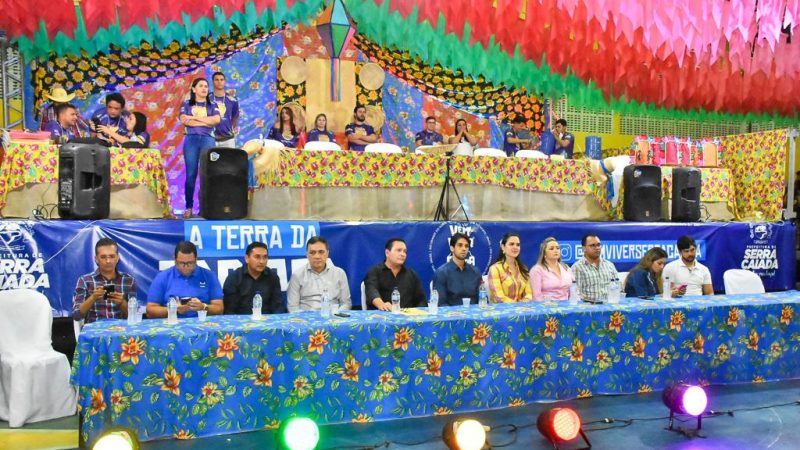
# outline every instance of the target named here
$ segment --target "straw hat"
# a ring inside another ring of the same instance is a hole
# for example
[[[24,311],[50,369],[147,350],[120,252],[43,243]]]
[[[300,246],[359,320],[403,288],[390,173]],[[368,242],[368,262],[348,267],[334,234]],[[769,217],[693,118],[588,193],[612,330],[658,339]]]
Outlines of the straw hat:
[[[365,88],[369,90],[377,90],[383,86],[385,78],[385,74],[382,68],[377,63],[366,63],[361,69],[359,73],[359,83]]]
[[[379,134],[385,122],[385,114],[382,108],[372,105],[365,106],[366,111],[366,115],[365,122],[374,128],[376,133]]]
[[[69,94],[66,91],[66,90],[61,87],[54,87],[48,95],[46,92],[45,97],[48,99],[58,103],[67,103],[75,97],[75,93]]]
[[[307,76],[307,66],[305,60],[298,56],[289,56],[284,59],[280,68],[280,74],[284,81],[291,85],[298,85],[304,82]]]

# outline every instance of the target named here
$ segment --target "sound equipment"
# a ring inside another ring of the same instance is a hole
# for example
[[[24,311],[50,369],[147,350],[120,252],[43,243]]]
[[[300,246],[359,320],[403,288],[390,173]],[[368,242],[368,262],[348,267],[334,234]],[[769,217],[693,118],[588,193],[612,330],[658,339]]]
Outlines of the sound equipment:
[[[694,168],[674,168],[672,174],[672,221],[677,222],[695,222],[700,221],[701,170]]]
[[[60,147],[59,154],[58,203],[59,217],[66,219],[101,219],[108,218],[110,209],[110,153],[108,148],[95,144],[73,143],[66,143]]]
[[[207,219],[241,219],[246,217],[248,212],[248,155],[244,150],[232,148],[215,147],[202,151],[200,159],[200,215]]]
[[[624,219],[628,221],[661,221],[661,167],[652,165],[628,165],[623,172],[623,180],[624,200],[623,209]]]
[[[65,354],[71,365],[75,353],[76,343],[73,321],[73,317],[61,317],[59,318],[53,318],[51,333],[52,346],[55,351]]]

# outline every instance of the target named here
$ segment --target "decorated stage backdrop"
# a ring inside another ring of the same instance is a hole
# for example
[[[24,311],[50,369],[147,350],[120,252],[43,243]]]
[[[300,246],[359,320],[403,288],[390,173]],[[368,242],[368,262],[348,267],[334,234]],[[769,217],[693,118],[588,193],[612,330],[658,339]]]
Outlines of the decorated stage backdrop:
[[[157,271],[172,265],[174,245],[185,238],[198,244],[200,264],[218,273],[221,282],[229,272],[242,264],[245,249],[250,241],[259,240],[269,244],[269,265],[279,274],[284,291],[293,271],[305,257],[305,242],[313,235],[324,235],[329,241],[332,261],[347,272],[354,305],[360,304],[360,284],[369,267],[384,260],[384,242],[391,237],[405,238],[409,249],[408,265],[418,273],[427,293],[435,268],[445,263],[449,254],[448,242],[453,233],[461,231],[472,237],[472,248],[469,259],[483,274],[497,257],[500,238],[508,231],[518,231],[522,241],[522,260],[531,267],[538,254],[539,244],[545,237],[554,236],[561,242],[563,260],[570,264],[582,256],[580,239],[588,231],[596,232],[602,239],[604,256],[614,262],[619,271],[628,271],[650,247],[658,245],[666,249],[671,260],[678,257],[675,241],[680,235],[691,234],[698,242],[699,260],[711,269],[715,291],[723,292],[723,271],[734,268],[750,269],[761,276],[767,290],[793,289],[795,280],[795,226],[788,223],[647,224],[643,223],[540,223],[488,222],[481,223],[427,222],[345,223],[341,222],[285,221],[272,222],[250,221],[167,221],[155,220],[133,221],[0,221],[0,290],[31,286],[45,293],[57,315],[70,315],[75,284],[80,275],[94,270],[93,246],[100,237],[109,237],[120,243],[121,269],[134,275],[143,300]]]

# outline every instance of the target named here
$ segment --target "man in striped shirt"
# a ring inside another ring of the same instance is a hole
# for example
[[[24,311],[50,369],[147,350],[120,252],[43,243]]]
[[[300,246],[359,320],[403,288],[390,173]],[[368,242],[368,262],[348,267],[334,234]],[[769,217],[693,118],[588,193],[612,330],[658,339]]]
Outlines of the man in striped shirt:
[[[588,233],[582,238],[583,258],[575,262],[571,269],[576,278],[580,297],[587,300],[602,300],[606,299],[608,286],[612,279],[619,279],[619,276],[613,263],[601,257],[602,248],[602,244],[599,237],[594,233]]]
[[[83,275],[78,280],[73,298],[73,316],[75,320],[85,320],[86,324],[97,320],[126,318],[128,313],[127,308],[128,296],[136,296],[136,287],[135,280],[131,275],[117,270],[119,255],[117,243],[110,238],[102,238],[95,244],[95,261],[98,269],[93,272]]]

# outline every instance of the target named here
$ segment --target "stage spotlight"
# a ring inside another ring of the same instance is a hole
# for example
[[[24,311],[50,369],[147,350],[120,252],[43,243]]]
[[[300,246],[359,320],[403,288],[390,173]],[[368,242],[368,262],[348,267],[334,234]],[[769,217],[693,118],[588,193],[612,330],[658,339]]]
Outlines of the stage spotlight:
[[[683,430],[673,428],[674,417],[676,414],[689,415],[697,417],[697,430],[701,430],[701,423],[702,415],[708,405],[708,401],[706,393],[702,387],[685,383],[676,383],[665,388],[662,395],[663,402],[670,409],[669,424],[668,429],[670,430],[683,432]]]
[[[126,428],[113,428],[102,433],[95,441],[91,448],[93,450],[138,450],[140,447],[138,439],[134,431]]]
[[[442,437],[444,442],[450,450],[479,450],[483,448],[486,443],[486,435],[487,429],[478,421],[474,419],[462,419],[452,419],[443,427]]]
[[[317,425],[313,420],[303,417],[292,417],[283,421],[280,426],[278,432],[278,448],[282,450],[313,450],[317,448],[320,438],[319,429]]]
[[[558,444],[573,441],[580,435],[588,446],[583,449],[590,449],[591,445],[581,426],[581,420],[579,416],[573,409],[564,407],[548,409],[539,414],[537,421],[537,427],[541,434],[553,444],[554,448],[558,449]]]

